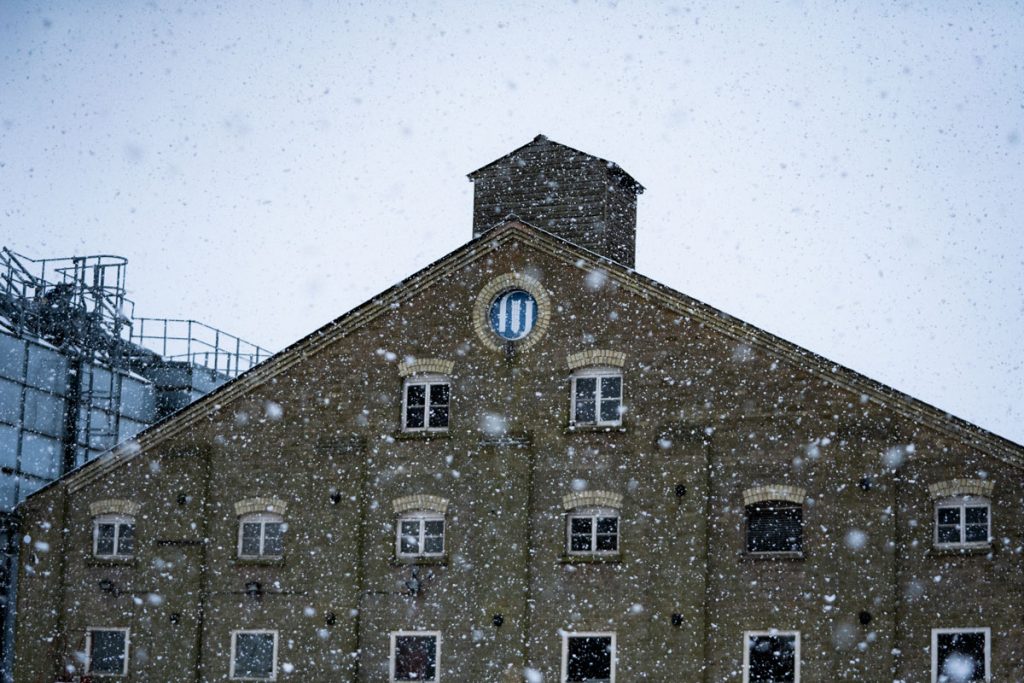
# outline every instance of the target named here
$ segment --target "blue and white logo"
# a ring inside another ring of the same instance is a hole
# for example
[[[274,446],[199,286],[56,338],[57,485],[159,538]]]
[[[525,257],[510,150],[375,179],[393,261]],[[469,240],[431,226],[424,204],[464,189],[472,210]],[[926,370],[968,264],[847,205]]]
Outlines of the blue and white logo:
[[[537,316],[537,303],[535,299],[530,293],[523,290],[512,290],[497,297],[491,305],[490,316],[491,327],[496,334],[504,339],[512,341],[522,339],[531,332],[535,324]]]

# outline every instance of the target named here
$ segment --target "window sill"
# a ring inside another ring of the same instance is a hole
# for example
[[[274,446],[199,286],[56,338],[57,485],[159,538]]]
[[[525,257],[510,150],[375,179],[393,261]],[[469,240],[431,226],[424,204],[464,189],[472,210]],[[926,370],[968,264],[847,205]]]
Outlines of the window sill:
[[[744,561],[800,560],[806,559],[803,551],[778,551],[756,552],[747,551],[741,554],[740,559]]]
[[[239,566],[280,566],[285,564],[285,557],[234,557],[234,563]]]
[[[971,556],[986,555],[995,551],[994,545],[986,543],[984,544],[937,546],[932,546],[928,552],[929,556],[943,557],[956,556]]]
[[[624,433],[628,431],[626,426],[621,424],[617,425],[603,425],[581,424],[579,425],[569,425],[565,430],[565,434],[588,433]]]
[[[396,440],[421,440],[444,439],[450,438],[450,433],[448,429],[442,430],[419,430],[399,431],[394,433],[393,438]]]
[[[103,557],[89,556],[86,562],[87,566],[102,567],[116,567],[120,566],[129,567],[134,567],[138,566],[138,560],[136,556],[126,557]]]
[[[560,559],[561,564],[612,564],[621,563],[623,560],[622,552],[618,553],[604,555],[592,554],[583,554],[577,555],[563,554]]]
[[[445,554],[441,556],[410,556],[404,557],[400,556],[391,558],[391,566],[396,567],[400,567],[412,565],[441,566],[447,566],[449,560]]]

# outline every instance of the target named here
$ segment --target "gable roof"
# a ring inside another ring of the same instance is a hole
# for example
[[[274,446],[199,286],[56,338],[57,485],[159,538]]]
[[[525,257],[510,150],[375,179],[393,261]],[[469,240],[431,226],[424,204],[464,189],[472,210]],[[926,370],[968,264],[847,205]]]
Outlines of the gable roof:
[[[849,389],[898,414],[969,444],[973,448],[1024,470],[1024,447],[1019,445],[743,321],[610,260],[515,218],[472,240],[291,345],[234,379],[95,459],[70,472],[31,495],[61,484],[73,492],[153,447],[187,429],[231,401],[242,396],[351,333],[464,266],[478,260],[510,241],[517,240],[577,268],[600,268],[619,285],[680,314],[685,315],[726,336],[749,345],[796,366],[832,384]]]
[[[551,147],[566,151],[599,165],[606,167],[611,174],[623,180],[638,194],[644,193],[645,188],[620,166],[615,162],[601,158],[552,140],[539,133],[534,139],[499,158],[466,175],[473,182],[494,166],[501,164],[519,155],[522,151],[532,147]]]

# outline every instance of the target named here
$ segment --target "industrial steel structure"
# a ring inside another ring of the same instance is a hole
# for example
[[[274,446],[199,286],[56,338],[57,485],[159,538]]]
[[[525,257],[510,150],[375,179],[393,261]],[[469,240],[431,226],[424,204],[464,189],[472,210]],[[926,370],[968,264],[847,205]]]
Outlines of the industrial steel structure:
[[[5,624],[4,660],[10,649],[11,621],[8,608],[15,588],[16,523],[12,512],[16,504],[57,477],[82,465],[269,357],[269,351],[197,321],[134,318],[134,303],[126,297],[126,258],[109,254],[33,260],[4,247],[0,249],[0,547],[5,548],[0,568],[0,616]]]

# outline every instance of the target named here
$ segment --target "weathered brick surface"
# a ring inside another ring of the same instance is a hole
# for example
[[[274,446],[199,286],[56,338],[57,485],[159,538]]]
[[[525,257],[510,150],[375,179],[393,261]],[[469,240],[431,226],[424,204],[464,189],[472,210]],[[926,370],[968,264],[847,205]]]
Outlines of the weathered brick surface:
[[[601,255],[630,267],[634,267],[637,193],[643,190],[631,177],[615,164],[538,136],[535,141],[469,175],[474,183],[474,236],[482,235],[512,215]]]

